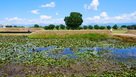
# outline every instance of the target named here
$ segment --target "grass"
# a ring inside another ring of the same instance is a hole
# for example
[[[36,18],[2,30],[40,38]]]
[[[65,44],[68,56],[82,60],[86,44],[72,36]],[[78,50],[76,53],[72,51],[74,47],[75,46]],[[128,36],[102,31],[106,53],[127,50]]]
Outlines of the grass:
[[[60,39],[65,38],[107,38],[109,37],[105,34],[91,33],[87,33],[89,34],[65,34],[61,35],[57,34],[59,35],[55,34],[32,34],[29,36],[27,37],[32,38],[44,38],[48,39],[52,38],[50,39],[58,38],[62,38]]]

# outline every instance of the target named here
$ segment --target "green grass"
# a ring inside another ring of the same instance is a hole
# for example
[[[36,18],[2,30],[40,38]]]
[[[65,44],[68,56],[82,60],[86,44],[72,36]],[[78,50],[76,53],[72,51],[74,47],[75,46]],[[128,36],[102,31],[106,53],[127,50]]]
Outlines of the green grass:
[[[108,35],[104,34],[93,33],[89,33],[87,34],[63,34],[61,35],[57,34],[59,35],[55,34],[32,34],[29,36],[27,37],[32,38],[46,38],[47,39],[52,38],[50,39],[59,38],[108,38]]]

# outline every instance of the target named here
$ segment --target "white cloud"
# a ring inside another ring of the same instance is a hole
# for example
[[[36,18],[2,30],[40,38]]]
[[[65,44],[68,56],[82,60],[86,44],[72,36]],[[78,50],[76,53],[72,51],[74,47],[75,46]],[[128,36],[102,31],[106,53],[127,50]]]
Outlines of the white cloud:
[[[15,20],[20,21],[24,19],[20,19],[17,17],[13,17],[15,18],[12,18],[8,19],[10,18],[5,18],[5,20],[10,21],[15,21],[13,20],[17,21]]]
[[[40,7],[55,7],[55,2],[51,2],[50,4],[41,5]]]
[[[38,13],[39,10],[31,10],[31,13],[35,14],[39,14],[39,11]]]
[[[10,25],[14,24],[19,25],[25,25],[38,24],[64,24],[64,19],[63,18],[57,19],[52,19],[52,16],[41,15],[39,18],[35,19],[23,19],[16,17],[10,18],[6,18],[2,21],[0,21],[1,24],[5,25],[9,24]]]
[[[85,9],[92,10],[98,10],[99,2],[98,0],[93,0],[91,4],[90,2],[90,5],[85,4],[84,7]]]
[[[40,18],[41,20],[46,19],[51,19],[53,17],[51,16],[41,15]]]
[[[106,12],[102,12],[100,15],[101,17],[108,18],[108,16]]]
[[[136,23],[136,12],[129,14],[123,14],[119,16],[117,16],[109,17],[106,12],[102,12],[100,15],[100,16],[89,17],[84,20],[85,21],[84,24],[95,23],[133,23],[131,22]]]

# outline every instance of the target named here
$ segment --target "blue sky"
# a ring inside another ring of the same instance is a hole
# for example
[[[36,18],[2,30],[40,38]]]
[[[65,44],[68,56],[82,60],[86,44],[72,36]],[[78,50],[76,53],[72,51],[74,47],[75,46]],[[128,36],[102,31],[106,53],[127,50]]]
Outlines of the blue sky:
[[[136,23],[136,10],[135,6],[136,0],[1,0],[0,3],[0,24],[7,25],[13,24],[16,25],[23,25],[42,24],[65,24],[63,20],[65,16],[69,16],[70,12],[78,12],[82,14],[83,16],[83,21],[84,19],[83,25],[88,25],[93,23],[98,24],[117,23]]]

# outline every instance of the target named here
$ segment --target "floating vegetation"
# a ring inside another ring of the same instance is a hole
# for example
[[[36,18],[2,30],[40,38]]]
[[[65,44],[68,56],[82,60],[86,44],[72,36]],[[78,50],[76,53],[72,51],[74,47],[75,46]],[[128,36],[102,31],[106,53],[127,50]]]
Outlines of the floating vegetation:
[[[115,40],[113,39],[109,39],[110,41],[107,41],[103,39],[101,40],[97,38],[96,39],[86,38],[77,38],[57,39],[30,39],[25,36],[0,36],[0,76],[17,76],[17,71],[20,77],[21,76],[130,76],[135,77],[136,75],[136,68],[135,70],[136,64],[136,43],[122,42],[116,42],[110,40]],[[107,42],[102,42],[102,41],[106,41]]]

